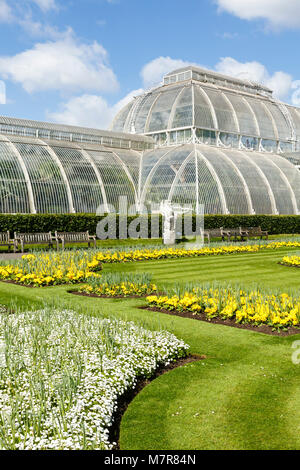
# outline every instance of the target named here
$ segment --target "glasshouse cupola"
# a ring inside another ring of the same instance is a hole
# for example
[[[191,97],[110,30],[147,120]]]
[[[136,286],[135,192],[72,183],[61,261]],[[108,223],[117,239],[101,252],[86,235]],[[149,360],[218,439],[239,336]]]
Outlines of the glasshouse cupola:
[[[294,151],[300,149],[300,113],[298,109],[275,100],[271,90],[263,86],[251,82],[230,77],[196,67],[191,66],[186,68],[177,70],[165,76],[162,86],[151,90],[136,98],[123,109],[118,114],[112,125],[113,131],[143,134],[154,137],[157,145],[175,145],[183,143],[200,143],[236,148],[266,152],[280,152]]]

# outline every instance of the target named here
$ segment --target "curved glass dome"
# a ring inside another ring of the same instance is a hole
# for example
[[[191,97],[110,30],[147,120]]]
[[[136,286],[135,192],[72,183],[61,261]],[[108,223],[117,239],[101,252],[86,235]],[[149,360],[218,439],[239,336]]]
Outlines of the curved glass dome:
[[[140,196],[141,203],[147,207],[159,204],[161,200],[169,200],[180,205],[189,204],[196,210],[198,205],[203,204],[205,213],[210,214],[297,214],[300,206],[300,173],[295,166],[281,156],[268,154],[230,149],[219,149],[197,144],[148,151],[144,154],[141,175],[141,185],[143,189]]]
[[[120,195],[126,196],[129,204],[137,204],[137,191],[139,174],[140,154],[132,150],[108,149],[92,144],[81,144],[54,141],[44,142],[38,139],[16,138],[10,139],[0,135],[0,213],[93,213],[101,206],[108,211],[118,207],[118,199]]]
[[[216,214],[298,214],[300,203],[300,173],[295,166],[284,157],[277,155],[231,149],[222,149],[205,145],[191,144],[173,147],[159,148],[141,153],[130,150],[105,148],[91,144],[79,144],[15,137],[10,139],[1,135],[0,146],[0,213],[7,213],[95,213],[100,205],[106,211],[118,210],[120,196],[127,196],[128,205],[151,208],[166,199],[178,204],[189,204],[197,211],[200,204],[204,204],[205,213]]]
[[[296,150],[300,142],[300,110],[284,104],[274,99],[271,90],[259,85],[211,72],[195,67],[189,67],[173,72],[165,77],[163,85],[137,97],[120,111],[113,122],[111,127],[113,131],[150,135],[156,138],[157,145],[161,145],[184,142],[189,142],[188,137],[177,131],[190,128],[195,130],[193,141],[200,143],[217,144],[239,148],[249,148],[260,151],[289,151]]]

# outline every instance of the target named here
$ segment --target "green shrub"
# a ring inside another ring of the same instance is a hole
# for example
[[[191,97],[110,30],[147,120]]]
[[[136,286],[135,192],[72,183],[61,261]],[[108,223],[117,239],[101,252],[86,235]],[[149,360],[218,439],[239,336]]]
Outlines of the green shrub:
[[[28,233],[55,231],[84,231],[88,230],[91,234],[95,234],[98,222],[102,220],[104,216],[97,216],[93,214],[18,214],[14,215],[0,214],[0,231],[5,231],[10,230],[12,237],[15,231],[20,232],[30,232]],[[289,234],[300,233],[300,216],[294,215],[206,215],[204,219],[205,229],[210,229],[222,227],[231,228],[242,226],[248,227],[253,226],[261,226],[262,230],[266,230],[271,234]],[[159,219],[159,236],[162,237],[162,216]],[[127,222],[127,226],[137,217],[128,215]],[[119,233],[119,225],[120,217],[117,215],[117,238],[120,238]],[[150,220],[148,223],[149,239],[151,235]],[[193,226],[195,229],[195,216],[193,216]]]

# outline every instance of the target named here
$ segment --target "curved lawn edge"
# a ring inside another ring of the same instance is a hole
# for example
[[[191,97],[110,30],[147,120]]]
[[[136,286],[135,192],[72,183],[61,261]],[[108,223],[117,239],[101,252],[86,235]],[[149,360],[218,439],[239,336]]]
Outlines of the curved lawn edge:
[[[116,442],[117,446],[112,450],[121,450],[119,441],[120,437],[120,428],[122,419],[127,409],[130,404],[139,393],[148,385],[154,381],[158,377],[178,368],[194,362],[199,362],[206,359],[205,355],[191,354],[183,358],[179,359],[173,362],[166,366],[160,366],[154,373],[150,378],[140,378],[137,382],[136,387],[125,392],[118,400],[117,406],[117,410],[113,417],[113,424],[110,430],[109,437],[110,442]]]

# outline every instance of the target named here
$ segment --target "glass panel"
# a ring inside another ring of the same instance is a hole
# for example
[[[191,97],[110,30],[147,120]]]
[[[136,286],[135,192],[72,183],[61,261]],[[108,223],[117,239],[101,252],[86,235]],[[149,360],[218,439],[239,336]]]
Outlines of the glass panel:
[[[272,103],[266,102],[265,101],[265,105],[271,113],[276,124],[277,130],[278,130],[278,134],[280,139],[288,139],[292,137],[292,134],[290,126],[288,123],[286,118],[278,106]]]
[[[173,144],[177,143],[177,131],[174,131],[170,133],[170,143]]]
[[[285,180],[282,177],[279,170],[272,164],[270,160],[270,156],[259,153],[253,153],[249,153],[249,157],[259,166],[265,175],[269,182],[273,192],[275,199],[277,208],[280,214],[293,214],[294,212],[290,192]]]
[[[224,191],[228,209],[231,214],[246,214],[249,212],[247,199],[246,196],[244,184],[239,175],[234,168],[220,150],[207,147],[201,147],[201,152],[206,159],[210,162],[219,178],[222,185],[223,191]]]
[[[136,201],[133,183],[130,180],[119,160],[110,152],[105,152],[87,151],[92,158],[101,176],[105,190],[108,203],[114,206],[115,209],[118,213],[119,207],[119,196],[126,196],[129,205],[135,205]]]
[[[157,145],[162,145],[166,144],[167,140],[167,135],[166,133],[162,133],[160,134],[155,134],[153,137]]]
[[[260,131],[260,137],[267,139],[276,139],[273,126],[272,120],[269,114],[260,101],[250,98],[245,98],[250,105],[254,112],[256,116],[258,123]]]
[[[218,186],[214,177],[206,163],[198,151],[197,153],[198,175],[199,204],[204,204],[204,214],[221,214],[223,213]]]
[[[214,129],[215,125],[213,119],[210,106],[207,99],[199,86],[194,86],[194,97],[195,105],[194,103],[195,122],[195,126],[202,128]]]
[[[170,152],[170,148],[164,148],[162,149],[157,149],[145,152],[143,155],[142,160],[141,183],[141,188],[143,188],[147,178],[150,173],[152,169],[161,157],[169,152]]]
[[[115,150],[115,152],[122,161],[126,166],[135,184],[136,189],[138,188],[139,178],[139,172],[140,168],[141,156],[139,153],[133,151]]]
[[[185,141],[185,137],[184,130],[180,130],[178,131],[177,132],[177,143],[184,143]]]
[[[193,125],[193,108],[192,104],[193,100],[192,93],[192,87],[187,87],[189,88],[184,89],[180,96],[180,97],[177,103],[174,117],[173,122],[171,125],[171,128],[187,127]]]
[[[196,207],[196,178],[195,157],[193,154],[183,165],[180,171],[180,175],[179,179],[174,188],[172,199],[172,203],[182,205],[190,205],[194,210]]]
[[[253,208],[256,214],[272,214],[272,207],[271,202],[265,182],[259,171],[251,159],[250,160],[246,157],[251,153],[244,153],[234,150],[226,151],[226,154],[238,168],[245,180],[249,190],[251,197]]]
[[[220,91],[214,90],[208,88],[204,88],[205,93],[209,96],[216,113],[218,124],[218,129],[222,131],[229,132],[234,132],[238,133],[238,131],[232,108]]]
[[[292,152],[293,150],[293,144],[289,142],[280,142],[280,148],[282,152]]]
[[[281,157],[277,155],[271,155],[267,157],[274,162],[280,169],[285,175],[287,177],[290,184],[293,192],[294,192],[298,207],[298,211],[300,208],[300,173],[298,169],[297,169],[290,163],[284,158]]]
[[[79,150],[71,148],[66,148],[53,146],[52,148],[61,162],[66,174],[70,185],[75,211],[81,213],[95,213],[97,209],[103,202],[102,194],[100,186],[94,170],[91,164],[83,155]]]
[[[257,127],[255,121],[254,117],[251,110],[247,104],[243,99],[243,97],[235,94],[227,93],[226,95],[235,110],[239,122],[240,132],[242,134],[256,136],[258,135]]]
[[[226,146],[230,146],[236,148],[240,147],[239,146],[239,136],[234,134],[220,132],[220,139],[222,143]]]
[[[216,132],[214,131],[204,130],[200,129],[196,129],[196,136],[202,143],[210,145],[215,145],[216,143]]]
[[[276,153],[278,149],[278,146],[277,141],[262,139],[262,140],[261,144],[264,149],[265,150],[269,152],[274,152]]]
[[[126,132],[125,127],[125,123],[131,109],[133,105],[133,102],[129,102],[120,112],[119,115],[118,115],[113,123],[112,130],[116,132]]]
[[[48,152],[45,147],[36,145],[22,144],[15,143],[15,146],[21,155],[27,169],[31,181],[34,197],[36,209],[38,213],[66,213],[70,212],[66,186],[64,182],[59,168]]]
[[[145,97],[143,102],[138,111],[135,120],[135,132],[138,133],[142,134],[148,131],[145,129],[150,110],[155,100],[157,99],[158,95],[157,93],[152,93],[154,94],[150,94]],[[129,131],[131,131],[130,128]]]
[[[246,149],[258,150],[259,141],[258,138],[247,136],[242,136],[241,141],[243,145]]]
[[[30,207],[27,187],[24,175],[20,164],[16,156],[6,143],[0,141],[0,213],[30,213]]]
[[[176,148],[163,157],[156,168],[151,178],[151,180],[146,182],[147,188],[145,199],[145,204],[149,205],[152,203],[159,203],[163,200],[168,198],[171,187],[177,174],[180,169],[182,164],[193,150],[193,146],[188,146],[188,145],[181,149]]]
[[[297,109],[293,107],[287,106],[287,108],[291,116],[295,128],[296,136],[297,134],[297,139],[300,140],[300,113]]]
[[[149,127],[148,131],[150,132],[162,130],[166,130],[168,127],[168,123],[172,108],[175,101],[177,97],[181,90],[182,89],[177,87],[169,91],[166,91],[159,97],[152,110]]]

